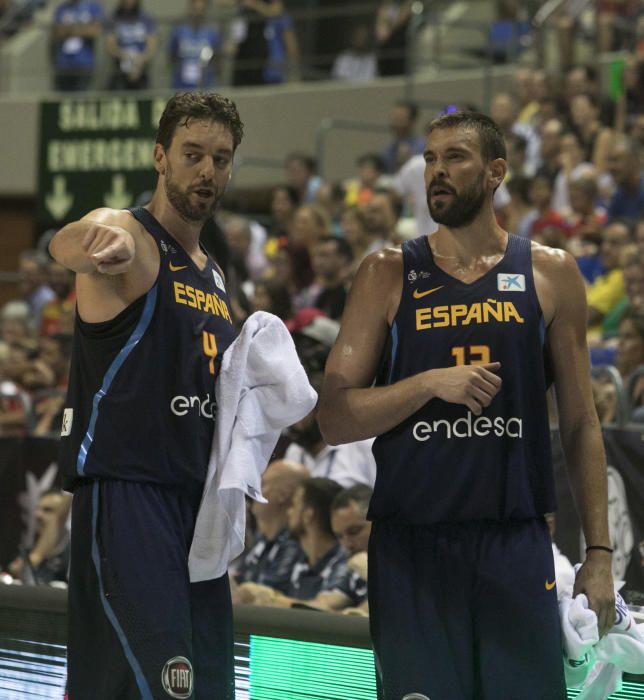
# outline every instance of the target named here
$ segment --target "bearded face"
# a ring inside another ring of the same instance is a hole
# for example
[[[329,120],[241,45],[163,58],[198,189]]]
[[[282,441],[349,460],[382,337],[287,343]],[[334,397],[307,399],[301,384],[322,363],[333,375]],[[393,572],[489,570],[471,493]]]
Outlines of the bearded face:
[[[174,179],[171,165],[168,160],[164,182],[166,195],[169,201],[183,219],[189,222],[203,222],[214,214],[222,195],[214,182],[208,183],[200,183],[199,185],[183,188]]]
[[[482,208],[486,197],[486,191],[484,185],[485,173],[481,173],[475,182],[459,191],[454,187],[436,179],[432,180],[427,190],[427,200],[430,213],[434,221],[451,228],[462,228],[472,223]]]

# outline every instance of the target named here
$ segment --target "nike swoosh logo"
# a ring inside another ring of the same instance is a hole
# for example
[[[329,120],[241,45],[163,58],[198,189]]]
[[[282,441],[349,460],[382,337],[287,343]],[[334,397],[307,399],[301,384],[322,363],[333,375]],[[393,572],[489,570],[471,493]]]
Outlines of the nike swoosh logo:
[[[546,591],[547,590],[551,590],[555,587],[556,583],[556,580],[553,580],[550,584],[546,579],[545,584]]]
[[[176,272],[185,269],[187,269],[188,265],[180,266],[174,266],[170,261],[169,263],[169,270],[172,272]]]
[[[422,292],[417,289],[414,290],[413,295],[414,299],[419,299],[439,290],[443,288],[444,284],[440,286],[436,287]]]

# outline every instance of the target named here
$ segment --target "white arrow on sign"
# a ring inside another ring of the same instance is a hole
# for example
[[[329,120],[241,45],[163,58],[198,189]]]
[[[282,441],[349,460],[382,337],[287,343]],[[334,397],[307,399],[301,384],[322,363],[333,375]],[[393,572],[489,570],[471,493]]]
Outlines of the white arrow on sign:
[[[126,207],[130,204],[132,198],[132,194],[126,191],[126,179],[124,175],[120,174],[112,176],[112,187],[111,191],[105,194],[104,201],[107,207],[115,209],[122,209]]]
[[[55,220],[62,220],[70,209],[74,199],[73,195],[68,193],[66,187],[66,178],[62,175],[56,175],[53,179],[53,185],[52,192],[45,196],[45,206]]]

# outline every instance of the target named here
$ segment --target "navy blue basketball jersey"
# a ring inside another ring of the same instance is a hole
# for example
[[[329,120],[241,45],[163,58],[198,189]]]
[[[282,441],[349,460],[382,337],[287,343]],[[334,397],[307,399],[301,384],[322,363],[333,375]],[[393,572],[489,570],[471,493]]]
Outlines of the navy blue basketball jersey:
[[[465,406],[434,398],[398,426],[375,440],[373,450],[377,465],[377,476],[370,511],[370,518],[397,517],[409,522],[433,523],[488,519],[498,520],[539,517],[555,509],[544,364],[545,325],[534,285],[530,241],[510,234],[505,254],[499,263],[473,283],[464,283],[436,266],[426,235],[403,244],[404,278],[400,304],[391,329],[391,351],[386,382],[390,384],[428,369],[499,361],[503,387],[478,417]]]
[[[152,288],[111,320],[101,323],[85,323],[77,314],[68,394],[61,435],[60,462],[68,489],[81,478],[111,478],[171,485],[204,480],[208,463],[216,413],[214,389],[222,355],[235,337],[229,302],[220,270],[210,257],[201,271],[186,252],[145,208],[135,208],[130,211],[156,241],[160,255],[159,274]]]

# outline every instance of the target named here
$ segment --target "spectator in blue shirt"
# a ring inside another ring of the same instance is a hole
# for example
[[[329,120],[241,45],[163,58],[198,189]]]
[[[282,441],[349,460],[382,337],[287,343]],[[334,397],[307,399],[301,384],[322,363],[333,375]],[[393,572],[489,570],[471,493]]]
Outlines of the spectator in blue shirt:
[[[143,89],[147,88],[149,83],[148,70],[149,63],[155,52],[158,44],[155,24],[149,14],[142,10],[140,0],[120,0],[107,29],[108,33],[106,39],[108,52],[114,58],[115,64],[109,87],[114,90]]]
[[[174,67],[173,88],[180,90],[187,90],[209,88],[215,88],[216,82],[213,67],[213,58],[221,46],[221,37],[219,32],[214,26],[207,26],[205,22],[208,0],[189,0],[189,21],[173,29],[170,40],[170,55]]]
[[[394,140],[388,145],[382,153],[386,174],[395,174],[405,162],[414,155],[423,153],[425,145],[425,140],[415,133],[415,127],[418,116],[418,108],[415,103],[405,100],[397,100],[391,111],[389,121],[389,127],[394,136]]]
[[[55,9],[52,25],[52,46],[55,72],[54,81],[56,90],[73,91],[84,90],[90,87],[95,67],[95,40],[100,35],[103,12],[100,3],[89,0],[66,0]]]
[[[635,140],[623,135],[615,137],[608,152],[607,164],[616,186],[608,205],[608,219],[625,218],[636,222],[644,213],[644,175],[641,164],[641,147]]]
[[[266,18],[264,33],[267,51],[267,58],[263,73],[264,82],[268,84],[277,84],[286,82],[296,76],[299,52],[292,19],[285,10],[283,0],[242,0],[242,6],[255,11]]]

